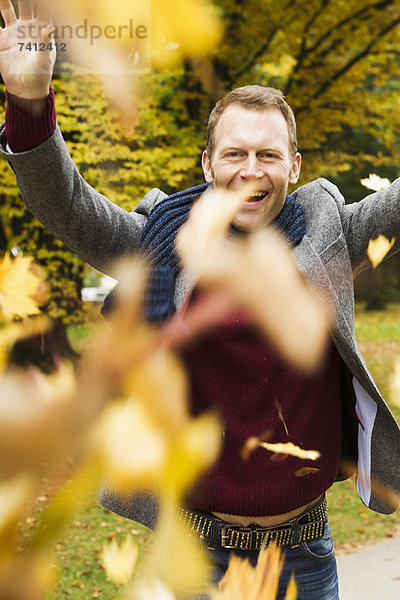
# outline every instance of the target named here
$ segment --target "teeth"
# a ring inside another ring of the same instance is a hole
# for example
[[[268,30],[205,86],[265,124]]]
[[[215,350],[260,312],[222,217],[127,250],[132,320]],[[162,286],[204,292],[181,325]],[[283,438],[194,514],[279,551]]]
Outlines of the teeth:
[[[252,198],[260,198],[264,197],[267,193],[268,192],[258,192],[253,194],[249,197]]]

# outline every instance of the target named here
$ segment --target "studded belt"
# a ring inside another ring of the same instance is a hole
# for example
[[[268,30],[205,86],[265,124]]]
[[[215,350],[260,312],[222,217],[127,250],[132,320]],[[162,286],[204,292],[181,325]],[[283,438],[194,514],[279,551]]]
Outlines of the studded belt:
[[[220,547],[231,549],[252,550],[257,551],[272,543],[281,546],[287,546],[296,547],[302,542],[319,539],[324,535],[327,512],[327,502],[324,494],[315,504],[296,517],[278,526],[264,527],[253,524],[248,526],[236,525],[225,522],[209,513],[204,513],[183,508],[179,509],[180,520],[189,530],[197,533],[205,542],[208,548],[213,549]]]

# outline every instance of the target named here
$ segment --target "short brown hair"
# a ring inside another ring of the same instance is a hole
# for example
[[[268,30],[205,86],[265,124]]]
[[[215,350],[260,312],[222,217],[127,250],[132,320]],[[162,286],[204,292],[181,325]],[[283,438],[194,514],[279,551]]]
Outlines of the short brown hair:
[[[289,140],[289,151],[293,159],[297,151],[297,146],[296,123],[293,111],[286,101],[282,92],[276,88],[266,87],[258,85],[249,85],[234,89],[217,102],[210,114],[207,127],[206,149],[210,160],[214,149],[214,135],[215,129],[222,115],[229,105],[236,104],[248,109],[254,110],[277,109],[281,112],[286,121],[287,125]]]

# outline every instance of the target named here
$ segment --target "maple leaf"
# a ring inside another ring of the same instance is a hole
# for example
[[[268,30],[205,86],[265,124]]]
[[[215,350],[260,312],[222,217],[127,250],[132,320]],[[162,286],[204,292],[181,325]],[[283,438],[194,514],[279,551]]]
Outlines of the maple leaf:
[[[381,177],[375,174],[370,174],[368,178],[361,179],[361,184],[365,187],[374,191],[378,191],[389,187],[391,183],[389,179],[385,178],[381,178]]]
[[[0,307],[3,314],[6,319],[10,319],[14,316],[25,317],[29,315],[38,314],[40,311],[33,297],[37,293],[42,280],[30,270],[33,264],[33,258],[21,257],[11,260],[10,255],[6,253],[0,265]]]
[[[105,570],[109,578],[116,583],[121,584],[127,584],[131,578],[138,556],[138,547],[133,540],[133,539],[129,534],[120,547],[114,538],[109,544],[103,544],[102,558],[102,562]]]
[[[395,241],[395,237],[390,241],[385,237],[383,235],[379,235],[375,240],[370,240],[367,251],[368,256],[372,264],[373,268],[376,268],[384,258],[389,251],[393,246]]]

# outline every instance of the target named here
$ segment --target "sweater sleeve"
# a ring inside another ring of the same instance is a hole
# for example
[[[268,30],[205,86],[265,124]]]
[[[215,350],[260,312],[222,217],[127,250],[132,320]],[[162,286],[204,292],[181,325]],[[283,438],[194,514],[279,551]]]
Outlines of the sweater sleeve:
[[[50,87],[49,95],[45,98],[32,100],[19,98],[11,94],[6,91],[6,98],[7,102],[6,107],[5,130],[8,143],[12,152],[17,153],[23,152],[34,149],[50,138],[55,129],[56,121],[55,101],[53,88]]]

